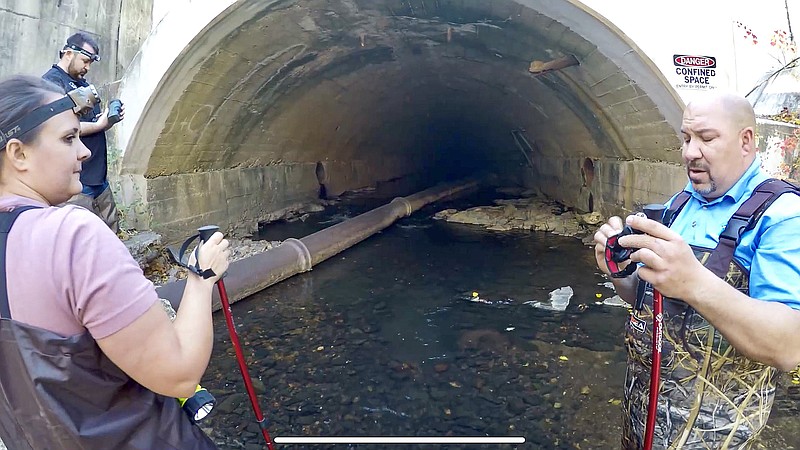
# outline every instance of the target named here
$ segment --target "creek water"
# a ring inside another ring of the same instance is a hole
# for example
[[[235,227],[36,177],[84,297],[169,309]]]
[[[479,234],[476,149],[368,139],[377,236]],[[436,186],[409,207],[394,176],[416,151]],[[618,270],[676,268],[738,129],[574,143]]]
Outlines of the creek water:
[[[490,232],[475,226],[448,223],[431,218],[438,210],[491,204],[500,194],[483,192],[455,201],[430,205],[372,237],[313,268],[231,306],[263,412],[269,419],[271,436],[523,436],[527,443],[514,445],[394,445],[389,448],[619,449],[621,410],[619,404],[625,368],[625,353],[621,345],[627,309],[600,303],[614,294],[595,266],[592,250],[575,238],[530,231]],[[203,425],[222,449],[263,448],[263,442],[236,363],[222,312],[215,313],[215,348],[203,384],[220,402]],[[278,240],[301,237],[382,204],[390,199],[371,193],[351,197],[301,221],[266,225],[260,234],[263,239]],[[781,389],[761,448],[790,449],[800,443],[797,420],[798,392]],[[547,302],[549,292],[569,285],[575,294],[564,312],[533,308],[532,301]],[[280,448],[342,448],[379,449],[386,445],[305,445],[276,445]]]

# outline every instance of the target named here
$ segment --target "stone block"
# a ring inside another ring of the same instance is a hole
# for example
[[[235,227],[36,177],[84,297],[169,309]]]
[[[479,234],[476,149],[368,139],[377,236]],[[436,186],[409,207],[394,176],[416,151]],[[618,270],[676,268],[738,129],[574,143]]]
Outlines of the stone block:
[[[520,21],[525,25],[531,28],[538,33],[543,34],[546,29],[555,21],[551,18],[536,11],[530,8],[523,8],[520,12]]]
[[[592,86],[597,84],[610,77],[620,74],[620,68],[614,63],[598,49],[586,56],[581,61],[581,72],[586,83]]]
[[[637,110],[617,117],[617,121],[621,123],[632,124],[639,124],[659,122],[665,122],[665,118],[659,109],[642,110]],[[636,105],[631,104],[634,109],[636,109]]]
[[[584,63],[583,59],[597,50],[597,46],[583,38],[582,36],[576,33],[572,29],[567,29],[567,32],[563,33],[560,38],[558,44],[562,48],[562,52],[567,53],[572,53],[582,64]]]
[[[631,80],[623,73],[617,73],[591,85],[590,89],[593,94],[598,97],[608,94],[631,84]]]
[[[603,110],[612,122],[618,123],[624,126],[627,122],[627,118],[631,115],[635,114],[638,112],[629,101],[622,101],[612,104],[603,106]],[[602,99],[607,97],[597,99],[600,103],[604,103]]]

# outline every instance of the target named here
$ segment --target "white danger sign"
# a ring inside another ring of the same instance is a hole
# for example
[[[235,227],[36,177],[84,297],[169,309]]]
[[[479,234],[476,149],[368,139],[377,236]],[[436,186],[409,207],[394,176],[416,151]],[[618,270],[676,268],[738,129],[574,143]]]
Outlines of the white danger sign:
[[[677,81],[675,87],[679,89],[685,89],[702,90],[715,88],[715,78],[717,74],[717,62],[715,57],[707,56],[673,54],[674,75]]]

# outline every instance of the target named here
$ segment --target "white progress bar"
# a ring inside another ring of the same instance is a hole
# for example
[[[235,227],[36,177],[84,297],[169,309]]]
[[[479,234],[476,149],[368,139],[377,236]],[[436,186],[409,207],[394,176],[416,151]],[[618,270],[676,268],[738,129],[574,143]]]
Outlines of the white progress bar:
[[[285,437],[275,437],[274,442],[280,444],[520,444],[525,443],[525,437],[488,437],[484,436],[478,437],[423,437],[383,436],[361,437],[300,437],[289,436]]]

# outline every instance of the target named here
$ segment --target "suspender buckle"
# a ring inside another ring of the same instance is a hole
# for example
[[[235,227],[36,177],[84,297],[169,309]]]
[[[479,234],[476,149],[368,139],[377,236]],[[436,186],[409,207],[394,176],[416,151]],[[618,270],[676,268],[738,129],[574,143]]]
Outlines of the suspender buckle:
[[[752,227],[754,216],[743,218],[737,217],[734,215],[728,222],[726,227],[720,235],[720,241],[723,239],[728,239],[738,243],[739,240],[742,233]]]

